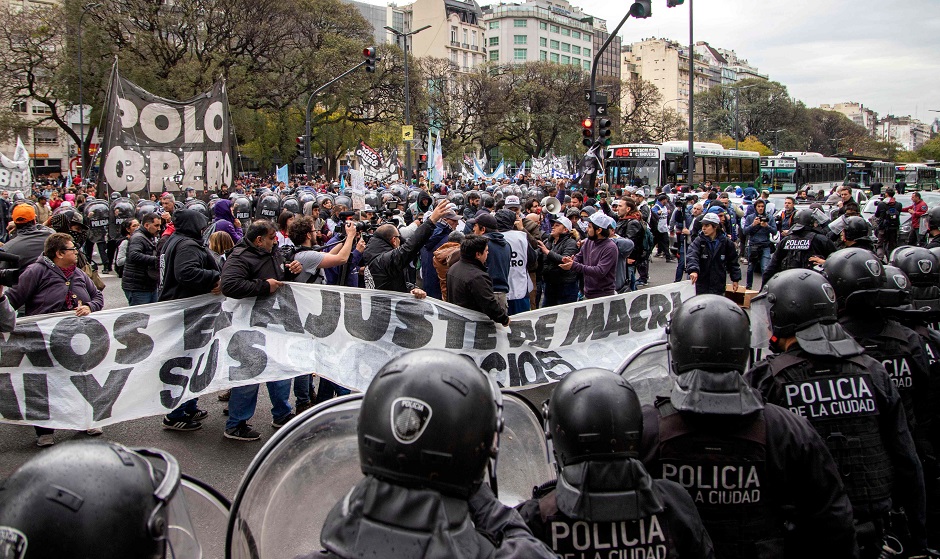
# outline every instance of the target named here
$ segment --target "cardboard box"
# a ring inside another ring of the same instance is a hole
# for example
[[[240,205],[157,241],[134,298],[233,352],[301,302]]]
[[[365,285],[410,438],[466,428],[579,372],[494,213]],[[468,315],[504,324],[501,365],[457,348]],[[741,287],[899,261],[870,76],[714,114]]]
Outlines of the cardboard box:
[[[732,284],[727,284],[726,287],[725,297],[730,299],[743,308],[749,308],[751,299],[760,292],[753,290],[749,290],[742,286],[739,286],[737,291],[733,291]]]

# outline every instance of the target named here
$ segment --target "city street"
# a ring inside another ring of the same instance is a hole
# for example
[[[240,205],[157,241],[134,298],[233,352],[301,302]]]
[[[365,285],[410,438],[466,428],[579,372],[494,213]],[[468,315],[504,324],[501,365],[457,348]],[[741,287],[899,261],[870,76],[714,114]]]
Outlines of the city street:
[[[242,476],[252,459],[272,434],[270,406],[266,390],[261,389],[259,393],[258,409],[252,423],[263,436],[260,442],[239,442],[223,438],[225,418],[222,412],[226,404],[218,401],[216,393],[200,398],[199,407],[209,411],[209,417],[203,421],[203,429],[193,432],[182,432],[163,430],[160,417],[149,417],[105,427],[103,437],[129,446],[154,447],[170,451],[178,460],[183,472],[208,483],[230,498],[234,496]],[[7,477],[21,464],[42,450],[35,445],[35,435],[32,427],[0,424],[0,477]],[[107,286],[104,292],[106,309],[126,307],[126,301],[120,287],[120,279],[113,275],[103,276]],[[650,279],[652,285],[661,285],[673,281],[676,266],[659,258],[652,258]],[[56,443],[88,437],[82,432],[56,431]]]

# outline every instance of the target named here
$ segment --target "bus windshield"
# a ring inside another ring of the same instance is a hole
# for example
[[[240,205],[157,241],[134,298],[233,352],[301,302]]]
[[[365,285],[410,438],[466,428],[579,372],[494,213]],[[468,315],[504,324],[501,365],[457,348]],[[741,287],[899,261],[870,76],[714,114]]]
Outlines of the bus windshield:
[[[641,158],[639,159],[614,159],[608,160],[607,167],[607,176],[609,184],[613,185],[616,184],[625,186],[630,184],[632,180],[637,179],[650,189],[656,189],[659,185],[659,160],[654,158]]]
[[[916,168],[915,169],[905,170],[904,171],[898,170],[896,177],[896,182],[900,182],[902,181],[909,185],[914,185],[918,183],[918,172]]]
[[[762,187],[770,187],[774,193],[795,193],[797,190],[797,185],[795,181],[795,173],[796,169],[761,169],[761,183]]]
[[[853,169],[848,171],[843,184],[846,185],[854,184],[867,187],[870,186],[870,171],[858,169]]]

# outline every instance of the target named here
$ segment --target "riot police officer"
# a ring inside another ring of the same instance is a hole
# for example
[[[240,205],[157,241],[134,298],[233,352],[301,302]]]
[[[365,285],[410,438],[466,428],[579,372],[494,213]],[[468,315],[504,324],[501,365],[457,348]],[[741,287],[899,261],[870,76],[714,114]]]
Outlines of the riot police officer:
[[[871,224],[863,218],[858,216],[845,217],[845,225],[841,233],[841,239],[843,248],[854,247],[874,251],[874,244],[872,236]]]
[[[835,249],[833,243],[824,235],[817,232],[815,228],[822,218],[816,215],[817,210],[803,209],[796,213],[789,235],[782,236],[776,247],[769,266],[764,272],[762,282],[765,283],[771,279],[775,273],[783,270],[799,268],[808,269],[823,262]]]
[[[523,503],[518,508],[530,529],[560,557],[593,556],[600,553],[615,557],[714,558],[714,550],[691,496],[676,482],[651,478],[638,458],[643,422],[641,404],[632,386],[622,377],[604,369],[583,369],[571,373],[559,382],[544,410],[547,437],[552,441],[558,475],[556,487],[544,496]]]
[[[172,455],[156,449],[131,449],[113,442],[84,440],[68,442],[45,451],[29,460],[4,482],[0,497],[0,556],[9,558],[56,559],[67,557],[94,557],[98,559],[124,559],[132,557],[146,559],[201,557],[201,549],[186,508],[178,463]]]
[[[487,485],[481,483],[488,465],[498,454],[498,437],[503,425],[501,396],[494,382],[471,361],[443,350],[418,350],[393,359],[379,370],[364,395],[358,425],[360,465],[365,476],[330,512],[321,530],[321,542],[329,557],[352,558],[393,556],[400,558],[480,558],[487,557],[554,558],[554,554],[529,531],[518,512],[499,503]]]
[[[760,391],[766,402],[779,405],[808,420],[824,440],[838,466],[847,493],[851,502],[863,557],[875,557],[884,544],[892,503],[909,511],[923,510],[923,475],[898,392],[883,365],[871,357],[838,323],[835,291],[824,276],[810,270],[789,270],[777,274],[751,303],[751,315],[757,323],[765,319],[772,328],[755,345],[770,341],[771,348],[778,353],[759,363],[744,376],[749,383]],[[926,541],[918,541],[916,545],[925,549]]]
[[[108,250],[107,240],[110,218],[110,209],[108,203],[102,199],[91,199],[86,202],[84,209],[84,217],[88,227],[87,237],[84,248],[84,252],[89,262],[91,262],[94,248],[97,247],[99,255],[103,268],[103,273],[111,273],[113,250]]]
[[[749,358],[751,337],[749,316],[730,300],[718,295],[700,295],[683,302],[675,311],[667,332],[672,372],[678,375],[670,395],[656,399],[655,407],[645,405],[642,459],[651,475],[679,482],[691,494],[713,541],[717,556],[723,559],[802,557],[858,557],[851,508],[833,461],[821,438],[806,420],[778,406],[764,403],[761,397],[742,377]]]
[[[936,248],[940,248],[940,206],[937,206],[928,210],[927,217],[928,237],[928,241],[925,248],[929,249]]]

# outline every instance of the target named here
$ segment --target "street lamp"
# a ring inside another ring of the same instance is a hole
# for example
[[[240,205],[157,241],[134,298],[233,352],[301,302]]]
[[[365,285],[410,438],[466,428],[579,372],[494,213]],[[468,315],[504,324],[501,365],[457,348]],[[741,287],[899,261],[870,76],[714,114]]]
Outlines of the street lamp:
[[[80,159],[81,167],[80,176],[83,180],[86,175],[86,170],[84,122],[83,88],[82,79],[83,72],[82,61],[82,21],[88,11],[100,7],[101,3],[88,3],[82,7],[81,13],[78,23],[78,86],[80,119],[80,140],[79,144],[80,152]]]
[[[780,132],[788,130],[784,128],[785,129],[780,129],[771,131],[774,135],[774,141],[773,150],[776,155],[778,152],[777,147],[778,143],[777,138],[777,134]]]
[[[389,26],[383,28],[396,36],[396,42],[402,42],[401,46],[404,54],[404,70],[405,124],[406,126],[411,125],[410,108],[409,71],[408,61],[409,55],[408,44],[408,40],[411,36],[416,34],[431,27],[431,25],[428,25],[407,33],[402,32]],[[411,142],[414,140],[406,140],[406,178],[408,185],[412,185],[413,174],[412,165]]]
[[[739,124],[738,97],[738,90],[756,87],[757,84],[742,86],[737,86],[733,85],[721,85],[721,87],[727,87],[734,90],[734,128],[735,150],[738,150],[739,139],[738,122]]]

